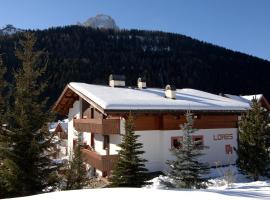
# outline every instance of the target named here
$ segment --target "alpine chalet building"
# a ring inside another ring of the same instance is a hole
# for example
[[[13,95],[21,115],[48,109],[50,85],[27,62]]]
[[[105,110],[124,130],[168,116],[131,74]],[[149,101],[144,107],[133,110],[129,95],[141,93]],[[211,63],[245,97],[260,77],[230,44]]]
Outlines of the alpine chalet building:
[[[170,149],[177,146],[181,140],[183,135],[180,125],[186,122],[185,117],[186,110],[190,110],[194,115],[194,128],[198,130],[192,134],[192,139],[209,147],[204,150],[205,155],[201,159],[214,167],[217,161],[222,165],[233,164],[235,163],[237,156],[233,148],[237,148],[238,128],[238,121],[242,113],[247,111],[250,107],[249,103],[222,96],[209,93],[193,89],[177,89],[172,86],[168,85],[164,88],[147,88],[146,83],[143,79],[139,78],[136,87],[126,87],[125,82],[125,76],[111,75],[108,86],[73,82],[69,83],[64,89],[61,95],[55,104],[53,110],[58,113],[64,116],[68,116],[68,146],[69,154],[71,154],[79,133],[81,133],[84,148],[82,149],[84,161],[94,167],[99,175],[104,177],[109,175],[118,158],[118,145],[121,141],[121,135],[125,133],[125,121],[130,111],[134,117],[135,129],[135,133],[140,135],[139,142],[143,143],[144,157],[147,161],[146,166],[150,172],[163,171],[166,169],[166,161],[175,158],[171,155]]]

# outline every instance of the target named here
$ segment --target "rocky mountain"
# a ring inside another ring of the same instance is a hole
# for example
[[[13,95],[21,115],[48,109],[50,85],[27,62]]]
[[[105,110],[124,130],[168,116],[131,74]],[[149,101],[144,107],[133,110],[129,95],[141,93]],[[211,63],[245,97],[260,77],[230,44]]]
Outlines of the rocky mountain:
[[[107,15],[101,14],[99,14],[94,17],[91,17],[82,24],[79,24],[88,27],[103,29],[113,29],[118,30],[119,28],[116,23],[114,19],[111,17]]]
[[[4,27],[5,28],[0,29],[0,35],[10,35],[14,34],[18,32],[22,32],[24,30],[14,27],[13,25],[9,24]]]

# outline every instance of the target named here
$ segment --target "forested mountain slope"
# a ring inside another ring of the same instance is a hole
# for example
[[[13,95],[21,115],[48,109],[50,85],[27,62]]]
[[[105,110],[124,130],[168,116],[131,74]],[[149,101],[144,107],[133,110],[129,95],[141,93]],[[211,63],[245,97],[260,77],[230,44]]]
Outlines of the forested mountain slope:
[[[43,78],[49,79],[49,85],[46,95],[50,97],[49,105],[52,105],[59,95],[66,84],[72,81],[76,81],[99,84],[107,84],[109,74],[113,73],[126,75],[126,81],[128,86],[135,86],[137,78],[140,76],[146,77],[148,87],[163,87],[167,84],[173,84],[180,88],[192,88],[217,93],[245,94],[262,93],[270,98],[270,62],[254,57],[203,42],[178,34],[150,31],[126,30],[98,30],[81,26],[67,26],[35,31],[38,40],[37,45],[37,49],[44,49],[48,54],[48,62],[47,71]],[[14,50],[22,33],[18,33],[13,35],[0,36],[0,54],[2,54],[9,73],[7,79],[12,82],[10,72],[18,67],[18,63],[14,55]]]

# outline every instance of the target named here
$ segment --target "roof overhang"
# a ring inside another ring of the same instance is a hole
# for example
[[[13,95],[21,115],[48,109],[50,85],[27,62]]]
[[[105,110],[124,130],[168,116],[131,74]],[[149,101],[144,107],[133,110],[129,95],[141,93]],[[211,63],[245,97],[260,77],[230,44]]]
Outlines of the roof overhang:
[[[258,100],[262,107],[263,107],[270,111],[270,105],[267,99],[263,96]]]
[[[78,91],[69,84],[67,84],[60,96],[57,100],[52,109],[55,112],[59,114],[64,116],[68,116],[69,110],[69,109],[73,107],[74,102],[77,100],[79,100],[80,97],[86,101],[101,112],[101,113],[105,114],[103,108],[80,92]]]
[[[156,114],[176,114],[180,114],[178,113],[184,114],[188,111],[183,109],[179,110],[175,109],[176,110],[111,110],[107,109],[109,110],[105,110],[106,113],[111,114],[125,113],[127,114],[130,112],[136,114],[134,113],[141,114],[139,113]],[[208,113],[211,114],[240,114],[248,111],[246,110],[192,110],[191,108],[191,112],[198,114]]]

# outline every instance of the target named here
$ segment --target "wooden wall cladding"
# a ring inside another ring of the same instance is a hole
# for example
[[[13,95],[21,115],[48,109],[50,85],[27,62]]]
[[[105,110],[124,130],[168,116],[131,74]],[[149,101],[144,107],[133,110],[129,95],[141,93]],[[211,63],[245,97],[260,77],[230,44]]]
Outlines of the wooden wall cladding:
[[[178,130],[180,129],[180,125],[185,123],[186,121],[185,116],[183,115],[178,115],[180,116],[174,115],[142,115],[140,116],[135,116],[134,120],[135,126],[135,130],[137,131],[148,130]],[[206,129],[227,128],[237,128],[238,116],[239,115],[198,115],[194,119],[194,128],[201,129]]]
[[[159,116],[135,116],[134,118],[135,130],[160,130],[161,126],[160,128],[161,120]]]
[[[89,103],[82,99],[82,118],[91,119],[91,118],[94,119],[103,119],[103,114],[100,112],[95,108],[89,104]]]

